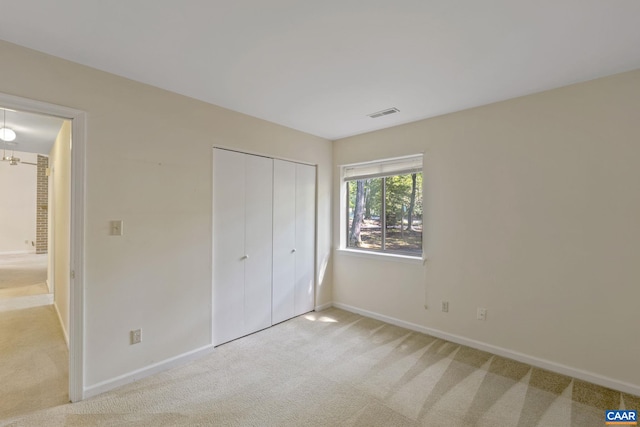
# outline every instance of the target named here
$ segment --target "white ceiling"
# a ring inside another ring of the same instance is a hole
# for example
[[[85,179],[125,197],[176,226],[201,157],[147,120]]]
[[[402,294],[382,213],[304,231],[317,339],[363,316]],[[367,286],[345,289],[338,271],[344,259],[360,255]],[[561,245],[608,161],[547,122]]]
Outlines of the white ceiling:
[[[64,119],[37,114],[17,111],[13,110],[6,110],[6,119],[5,118],[5,111],[0,107],[0,127],[2,127],[6,120],[6,127],[16,131],[16,139],[11,142],[7,142],[0,140],[0,155],[3,155],[4,151],[8,155],[13,152],[28,152],[49,155],[52,147],[63,123]]]
[[[0,8],[0,39],[2,39],[320,136],[333,139],[361,133],[633,69],[640,68],[640,1],[636,0],[459,0],[267,0],[143,0],[129,1],[69,0],[2,0]],[[396,106],[401,112],[373,120],[366,114]]]

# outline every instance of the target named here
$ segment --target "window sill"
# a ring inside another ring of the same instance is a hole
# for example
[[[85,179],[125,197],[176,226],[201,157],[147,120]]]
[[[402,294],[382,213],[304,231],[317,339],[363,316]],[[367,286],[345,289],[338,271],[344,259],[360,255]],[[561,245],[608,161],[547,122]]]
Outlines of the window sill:
[[[335,249],[338,254],[362,258],[374,259],[380,261],[399,262],[420,265],[424,265],[426,262],[426,258],[417,257],[405,255],[370,251],[344,248]]]

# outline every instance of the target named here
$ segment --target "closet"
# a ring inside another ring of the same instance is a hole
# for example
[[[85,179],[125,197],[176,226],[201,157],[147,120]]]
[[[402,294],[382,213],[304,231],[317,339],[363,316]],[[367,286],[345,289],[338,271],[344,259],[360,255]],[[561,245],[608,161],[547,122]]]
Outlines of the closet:
[[[307,165],[278,160],[274,160],[274,180],[273,231],[274,235],[273,254],[274,259],[273,270],[273,303],[272,320],[274,324],[313,310],[314,306],[314,253],[315,231],[315,168]]]
[[[315,245],[315,167],[302,164],[215,148],[213,159],[213,344],[218,345],[257,331],[314,309]]]

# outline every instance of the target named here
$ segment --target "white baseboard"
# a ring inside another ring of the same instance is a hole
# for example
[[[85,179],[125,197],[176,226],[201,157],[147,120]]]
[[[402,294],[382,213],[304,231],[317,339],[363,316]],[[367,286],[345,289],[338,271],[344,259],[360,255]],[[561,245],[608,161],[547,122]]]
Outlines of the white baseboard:
[[[69,339],[67,331],[63,322],[62,317],[58,308],[58,306],[55,302],[55,299],[53,304],[55,311],[57,314],[58,318],[64,337],[67,347],[68,349],[69,347]]]
[[[572,367],[521,353],[500,347],[419,325],[345,304],[333,302],[331,306],[368,317],[411,330],[484,351],[550,371],[630,394],[640,396],[640,386],[620,381]]]
[[[326,310],[332,307],[334,305],[330,302],[328,303],[324,303],[326,304],[319,305],[315,307],[315,311],[317,312],[321,311]]]
[[[100,383],[84,388],[83,399],[89,398],[127,384],[134,382],[154,374],[176,367],[183,365],[191,361],[198,359],[207,355],[214,351],[214,346],[211,344],[191,351],[165,360],[148,366]]]

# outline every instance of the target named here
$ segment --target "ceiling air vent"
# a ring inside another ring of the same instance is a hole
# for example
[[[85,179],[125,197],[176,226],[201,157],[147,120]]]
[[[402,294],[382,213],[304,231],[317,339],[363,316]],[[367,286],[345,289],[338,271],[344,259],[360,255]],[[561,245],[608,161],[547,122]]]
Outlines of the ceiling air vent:
[[[388,109],[387,109],[377,112],[369,114],[367,115],[371,118],[377,118],[391,114],[393,114],[399,112],[398,108],[393,107]]]

